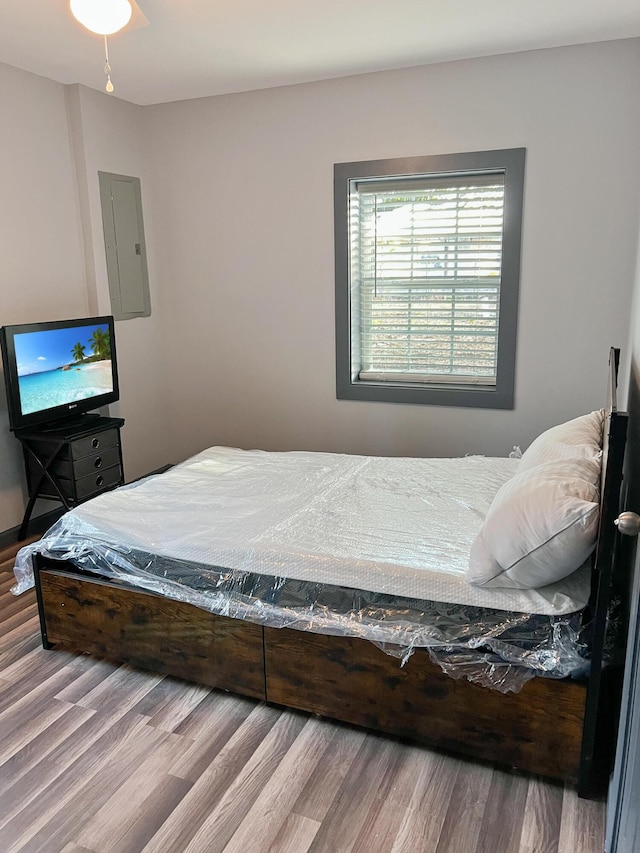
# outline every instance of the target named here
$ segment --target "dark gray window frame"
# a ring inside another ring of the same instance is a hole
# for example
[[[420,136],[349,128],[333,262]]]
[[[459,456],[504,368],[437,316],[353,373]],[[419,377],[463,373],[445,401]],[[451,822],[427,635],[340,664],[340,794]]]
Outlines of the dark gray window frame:
[[[504,409],[514,409],[515,370],[525,156],[525,148],[511,149],[334,164],[335,286],[336,362],[336,386],[338,399]],[[397,384],[359,380],[353,368],[353,355],[351,350],[349,213],[348,206],[350,182],[357,179],[396,177],[491,171],[504,171],[505,183],[503,240],[496,387],[491,389],[474,387]]]

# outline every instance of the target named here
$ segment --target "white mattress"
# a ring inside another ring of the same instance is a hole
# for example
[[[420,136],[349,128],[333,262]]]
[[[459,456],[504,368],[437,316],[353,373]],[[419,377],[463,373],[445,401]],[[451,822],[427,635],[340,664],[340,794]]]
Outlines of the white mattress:
[[[114,541],[144,551],[203,564],[428,600],[548,615],[572,613],[586,605],[591,574],[587,565],[561,582],[536,590],[486,589],[470,586],[465,579],[470,546],[499,487],[516,472],[517,459],[476,457],[437,459],[369,457],[307,452],[272,453],[217,447],[204,451],[163,474],[100,496],[65,515],[65,526],[76,534]]]

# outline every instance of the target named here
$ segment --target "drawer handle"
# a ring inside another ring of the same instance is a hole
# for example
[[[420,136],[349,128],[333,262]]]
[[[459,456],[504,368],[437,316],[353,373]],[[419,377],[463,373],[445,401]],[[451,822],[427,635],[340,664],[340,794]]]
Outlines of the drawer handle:
[[[102,475],[98,475],[96,478],[96,486],[102,486],[104,482],[104,478]]]
[[[96,437],[94,437],[91,442],[91,445],[93,449],[98,449],[100,446],[100,439]]]
[[[95,458],[94,462],[94,466],[96,469],[100,469],[103,465],[103,461],[102,457],[99,456]]]

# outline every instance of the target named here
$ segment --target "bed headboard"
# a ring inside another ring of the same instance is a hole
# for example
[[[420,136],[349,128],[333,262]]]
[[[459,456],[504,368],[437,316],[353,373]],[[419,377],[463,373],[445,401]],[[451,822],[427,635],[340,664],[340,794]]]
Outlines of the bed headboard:
[[[624,552],[615,523],[620,510],[623,466],[628,416],[617,408],[617,384],[620,350],[612,347],[609,356],[609,365],[605,420],[604,425],[599,528],[592,573],[591,597],[587,610],[591,634],[591,668],[586,702],[579,793],[591,795],[602,792],[592,790],[591,779],[606,779],[614,755],[624,663],[624,647],[628,624],[628,608],[622,598],[629,565],[620,555]],[[612,659],[611,650],[617,650]]]
[[[609,368],[603,440],[600,510],[600,519],[594,564],[594,584],[592,584],[592,604],[594,604],[593,594],[597,592],[598,582],[597,576],[613,572],[614,568],[612,560],[616,534],[615,520],[619,514],[622,483],[622,475],[628,418],[627,413],[618,411],[617,402],[617,384],[620,349],[611,348],[609,358]]]

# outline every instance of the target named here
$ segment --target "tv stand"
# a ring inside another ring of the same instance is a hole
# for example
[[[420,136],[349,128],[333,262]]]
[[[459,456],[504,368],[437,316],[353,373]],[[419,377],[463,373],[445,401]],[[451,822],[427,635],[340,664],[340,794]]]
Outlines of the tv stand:
[[[80,416],[72,420],[42,428],[17,430],[15,434],[23,448],[29,499],[18,535],[20,541],[26,538],[29,523],[34,506],[38,499],[58,500],[68,510],[88,499],[124,483],[124,478],[120,438],[120,430],[124,424],[124,419],[107,417],[94,414]]]

